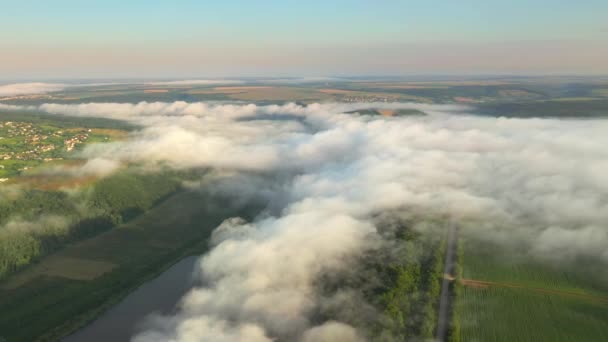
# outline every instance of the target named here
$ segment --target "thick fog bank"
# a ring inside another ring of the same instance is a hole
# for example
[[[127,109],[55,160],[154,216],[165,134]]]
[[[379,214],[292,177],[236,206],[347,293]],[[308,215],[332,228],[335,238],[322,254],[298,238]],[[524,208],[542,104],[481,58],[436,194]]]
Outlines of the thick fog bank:
[[[447,217],[460,225],[462,234],[478,235],[499,242],[520,244],[528,255],[563,263],[582,256],[608,265],[608,120],[513,119],[467,116],[468,107],[412,104],[318,104],[303,106],[210,105],[203,103],[145,103],[134,104],[96,103],[76,105],[44,104],[39,109],[58,114],[110,117],[133,121],[146,127],[123,142],[89,146],[82,155],[109,165],[130,162],[152,164],[162,162],[176,168],[211,167],[235,181],[220,188],[236,197],[257,192],[271,201],[272,209],[253,223],[233,218],[218,227],[213,237],[214,248],[200,260],[200,273],[205,286],[194,289],[183,298],[179,312],[171,317],[155,317],[134,341],[200,340],[231,341],[269,341],[273,340],[324,341],[365,339],[357,328],[338,321],[313,322],[311,315],[321,304],[313,282],[320,274],[343,269],[351,259],[382,243],[372,216],[390,210],[422,218]],[[370,107],[413,108],[426,112],[428,116],[402,117],[365,116],[345,113]],[[274,174],[282,180],[274,185],[271,178],[255,177],[259,174]]]

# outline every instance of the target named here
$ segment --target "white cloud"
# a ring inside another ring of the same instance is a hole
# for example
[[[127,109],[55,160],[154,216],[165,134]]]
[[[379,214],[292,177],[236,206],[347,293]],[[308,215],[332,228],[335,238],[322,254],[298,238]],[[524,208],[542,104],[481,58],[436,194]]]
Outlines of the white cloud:
[[[65,90],[70,88],[87,87],[94,87],[112,85],[121,84],[119,83],[48,83],[36,82],[34,83],[20,83],[0,85],[0,96],[9,96],[30,95],[51,93]]]
[[[468,107],[451,105],[399,104],[315,104],[304,107],[293,104],[265,106],[247,105],[212,105],[204,103],[141,103],[137,104],[98,103],[75,105],[45,104],[39,108],[57,114],[107,116],[136,122],[146,127],[125,143],[96,146],[85,151],[88,156],[125,161],[164,160],[177,167],[202,166],[244,171],[275,172],[280,170],[302,174],[293,182],[293,189],[312,192],[293,199],[292,207],[305,207],[316,201],[324,202],[327,207],[340,205],[341,210],[381,210],[389,207],[407,205],[432,210],[451,211],[456,217],[497,216],[509,223],[526,219],[531,231],[557,225],[567,230],[589,224],[600,225],[608,221],[606,193],[608,159],[607,120],[508,119],[465,115]],[[371,107],[420,109],[430,115],[423,117],[388,118],[350,115],[342,113]]]
[[[235,176],[215,184],[218,190],[242,196],[256,191],[270,200],[275,209],[262,219],[247,223],[236,219],[226,221],[214,235],[214,249],[201,259],[200,268],[205,285],[192,290],[183,300],[179,311],[170,317],[158,317],[147,330],[136,336],[134,340],[199,340],[218,335],[218,340],[320,340],[341,337],[352,340],[361,338],[362,332],[341,322],[312,322],[311,317],[320,304],[313,284],[319,273],[345,268],[345,261],[372,247],[375,234],[374,213],[396,211],[419,217],[449,215],[461,226],[463,235],[476,234],[502,241],[518,242],[532,254],[566,262],[582,255],[608,264],[606,251],[608,212],[608,166],[608,120],[507,119],[465,115],[468,107],[412,104],[315,104],[304,107],[293,104],[279,106],[233,105],[213,105],[202,103],[145,103],[123,104],[41,105],[41,109],[60,114],[106,116],[137,122],[146,127],[124,142],[91,146],[83,152],[89,157],[120,162],[164,162],[175,167],[211,167]],[[391,118],[351,115],[346,112],[370,107],[413,108],[428,112],[428,116]],[[252,182],[252,175],[272,174],[271,181]]]
[[[149,85],[170,86],[184,86],[205,85],[224,85],[237,84],[241,84],[246,83],[241,80],[227,79],[224,80],[220,79],[200,79],[198,80],[185,80],[165,81],[147,82],[143,84]]]
[[[302,342],[323,342],[346,341],[355,342],[364,340],[357,334],[356,330],[349,326],[342,323],[330,321],[325,323],[321,326],[315,327],[306,332],[302,338]]]
[[[65,166],[59,165],[52,167],[48,167],[40,170],[41,173],[47,175],[59,175],[82,176],[97,176],[102,177],[111,174],[120,167],[120,163],[115,160],[94,157],[87,160],[83,165],[73,166]]]
[[[0,85],[0,96],[14,96],[19,95],[42,94],[60,91],[65,89],[66,85],[57,83],[17,83],[13,84]]]

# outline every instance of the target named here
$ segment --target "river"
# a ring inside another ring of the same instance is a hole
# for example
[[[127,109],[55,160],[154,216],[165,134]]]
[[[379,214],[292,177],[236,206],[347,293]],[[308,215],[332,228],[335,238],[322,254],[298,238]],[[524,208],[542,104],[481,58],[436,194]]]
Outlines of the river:
[[[104,342],[111,341],[115,342],[128,341],[137,331],[139,324],[151,313],[171,313],[182,296],[194,285],[193,273],[198,257],[192,256],[180,261],[155,278],[145,283],[88,325],[63,339],[64,342]]]

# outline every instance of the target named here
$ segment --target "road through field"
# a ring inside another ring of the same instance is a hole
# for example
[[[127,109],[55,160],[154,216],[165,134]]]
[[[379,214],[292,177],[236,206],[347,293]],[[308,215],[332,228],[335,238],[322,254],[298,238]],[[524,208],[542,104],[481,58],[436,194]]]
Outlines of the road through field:
[[[438,320],[436,338],[439,341],[446,341],[450,315],[450,283],[453,279],[453,271],[455,262],[456,250],[456,228],[454,223],[450,220],[448,224],[448,233],[446,251],[444,270],[444,276],[442,280],[441,293],[438,314]]]

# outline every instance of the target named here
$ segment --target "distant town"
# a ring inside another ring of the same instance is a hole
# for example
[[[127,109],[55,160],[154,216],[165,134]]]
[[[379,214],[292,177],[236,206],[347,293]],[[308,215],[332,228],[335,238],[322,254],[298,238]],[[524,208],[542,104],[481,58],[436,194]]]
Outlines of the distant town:
[[[52,161],[61,160],[67,157],[82,144],[89,141],[92,133],[91,129],[79,128],[72,128],[66,129],[43,124],[36,124],[28,122],[0,121],[0,182],[6,182],[10,176],[15,176],[39,164]],[[101,137],[101,141],[108,140],[108,137]]]

